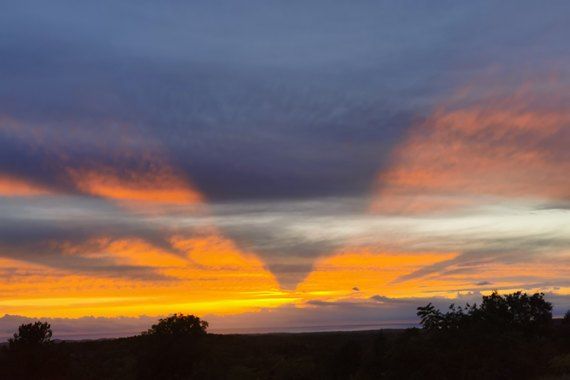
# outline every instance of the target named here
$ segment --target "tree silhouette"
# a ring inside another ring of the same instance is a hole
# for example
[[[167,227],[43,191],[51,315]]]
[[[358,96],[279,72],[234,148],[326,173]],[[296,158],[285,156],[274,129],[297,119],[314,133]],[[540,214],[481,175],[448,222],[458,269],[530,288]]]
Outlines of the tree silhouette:
[[[546,351],[542,347],[544,341],[548,339],[552,326],[552,305],[544,299],[544,293],[529,294],[521,292],[502,295],[495,291],[491,295],[483,296],[481,303],[459,307],[451,305],[448,311],[442,312],[431,304],[418,308],[418,314],[424,333],[412,343],[406,344],[397,362],[403,362],[408,353],[418,351],[416,359],[420,364],[415,368],[400,367],[399,370],[421,373],[425,378],[454,378],[523,379],[536,377],[540,364],[545,362]],[[445,366],[445,373],[440,369],[446,363],[452,363]]]
[[[467,304],[466,308],[458,307],[454,304],[450,304],[448,312],[444,313],[437,309],[430,303],[423,307],[418,307],[417,310],[418,310],[417,314],[420,318],[420,323],[426,330],[435,331],[443,331],[460,329],[466,325],[469,320],[469,318],[473,311],[474,306]]]
[[[444,313],[434,307],[431,303],[423,307],[418,307],[417,314],[420,318],[420,322],[424,329],[431,331],[446,331],[464,329],[478,329],[488,331],[497,331],[504,332],[513,330],[531,334],[538,334],[544,331],[552,319],[552,305],[544,299],[544,293],[536,293],[530,296],[519,291],[511,294],[501,295],[495,291],[490,295],[482,297],[481,306],[467,304],[464,308],[451,305],[448,311]]]
[[[483,297],[483,301],[480,307],[472,309],[472,317],[479,320],[484,323],[489,327],[491,326],[497,329],[505,330],[512,329],[522,331],[526,333],[539,333],[549,324],[552,319],[552,305],[544,299],[544,293],[536,293],[531,296],[520,291],[502,296],[495,291],[491,295]]]
[[[161,318],[157,324],[151,326],[151,328],[143,334],[150,335],[159,336],[196,337],[205,335],[208,327],[208,322],[200,320],[202,319],[193,315],[173,314],[172,316],[162,319]]]
[[[570,310],[567,310],[563,318],[563,324],[568,325],[570,325]]]
[[[1,366],[3,369],[2,375],[10,379],[60,379],[65,377],[65,372],[67,368],[67,362],[65,357],[59,355],[52,340],[52,331],[49,323],[37,321],[37,322],[26,324],[19,326],[18,330],[9,341],[4,353],[6,364]]]
[[[138,359],[138,379],[182,379],[191,378],[196,364],[203,356],[203,348],[201,343],[207,332],[208,323],[193,315],[176,314],[162,319],[141,335],[142,339]]]
[[[38,322],[20,325],[18,329],[18,332],[14,334],[13,338],[9,339],[9,348],[16,348],[22,346],[41,346],[51,344],[52,332],[50,324],[46,322],[36,321]]]

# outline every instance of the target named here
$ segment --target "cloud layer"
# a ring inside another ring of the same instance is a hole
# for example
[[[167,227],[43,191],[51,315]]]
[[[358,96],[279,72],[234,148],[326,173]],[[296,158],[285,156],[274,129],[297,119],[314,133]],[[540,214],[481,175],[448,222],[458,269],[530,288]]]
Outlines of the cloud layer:
[[[551,2],[547,6],[524,2],[461,4],[432,3],[429,7],[367,1],[351,6],[338,1],[303,4],[252,1],[196,4],[104,1],[88,5],[67,1],[10,3],[0,15],[0,78],[0,313],[55,317],[163,315],[167,311],[231,314],[256,312],[259,318],[279,306],[284,319],[307,315],[318,306],[334,310],[335,323],[349,317],[343,310],[347,296],[364,315],[388,312],[368,305],[379,294],[391,300],[402,298],[457,297],[458,293],[513,289],[544,290],[561,296],[569,294],[570,224],[568,65],[566,2]]]

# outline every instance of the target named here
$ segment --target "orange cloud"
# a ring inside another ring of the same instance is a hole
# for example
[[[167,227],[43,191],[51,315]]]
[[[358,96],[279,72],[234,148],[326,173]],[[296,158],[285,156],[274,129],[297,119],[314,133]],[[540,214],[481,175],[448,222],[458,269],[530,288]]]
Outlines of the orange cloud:
[[[442,253],[432,252],[418,253],[376,252],[366,251],[354,252],[349,251],[334,256],[321,259],[315,264],[315,268],[309,275],[297,288],[298,292],[305,293],[307,298],[315,298],[332,300],[341,299],[351,294],[357,297],[368,298],[374,295],[380,294],[392,297],[409,297],[422,296],[426,289],[435,287],[450,288],[438,280],[422,281],[412,281],[400,284],[393,284],[394,280],[401,276],[426,266],[452,259],[458,255],[454,253]],[[359,290],[354,294],[355,288]]]
[[[488,261],[464,264],[458,263],[449,265],[426,276],[411,278],[404,282],[396,280],[427,266],[434,265],[456,258],[458,253],[418,252],[347,252],[321,259],[316,263],[313,272],[297,287],[296,291],[301,299],[306,300],[315,299],[333,301],[351,298],[367,299],[378,294],[392,298],[410,298],[443,297],[452,298],[463,292],[501,290],[518,290],[522,288],[545,291],[555,291],[561,294],[570,294],[570,288],[549,288],[547,284],[566,279],[570,270],[570,262],[567,255],[551,257],[549,261],[537,260],[506,264]]]
[[[155,205],[187,205],[201,203],[203,198],[184,175],[176,171],[165,159],[164,149],[153,141],[144,141],[134,127],[120,121],[110,120],[103,121],[96,128],[80,128],[73,125],[61,124],[30,124],[0,114],[0,131],[45,155],[45,159],[53,161],[61,171],[52,177],[64,180],[57,189],[66,193],[78,191],[84,194],[109,199],[128,206]],[[0,196],[27,196],[45,194],[47,190],[26,180],[13,178],[0,174]],[[89,161],[89,167],[85,167],[85,162],[79,162],[79,166],[66,151],[67,146],[60,143],[60,139],[54,138],[54,130],[65,129],[68,143],[89,146],[100,152],[101,156]],[[109,157],[116,162],[115,166],[96,162],[104,157]],[[68,188],[69,182],[73,183],[72,188]]]
[[[281,291],[275,278],[255,256],[238,250],[232,242],[216,235],[204,237],[188,239],[181,237],[173,238],[173,243],[179,251],[178,255],[136,239],[113,240],[103,237],[95,239],[82,245],[63,243],[58,246],[64,254],[102,259],[117,266],[133,266],[152,269],[170,280],[161,280],[110,276],[102,272],[79,272],[75,269],[67,270],[16,260],[0,258],[0,273],[10,273],[0,277],[0,308],[4,313],[48,317],[113,316],[161,315],[171,312],[181,312],[227,314],[258,310],[264,307],[272,307],[296,301],[295,295]]]
[[[121,170],[110,167],[102,167],[95,170],[84,170],[70,169],[68,172],[79,190],[84,193],[121,202],[133,204],[187,205],[201,202],[202,198],[201,194],[193,188],[183,177],[167,166],[159,165],[154,165],[145,170]]]
[[[106,259],[120,265],[134,265],[155,270],[172,280],[162,280],[108,276],[98,272],[84,273],[11,259],[0,258],[0,309],[5,313],[41,317],[121,316],[160,315],[175,312],[224,315],[258,311],[289,304],[304,307],[309,305],[309,301],[365,300],[377,295],[393,298],[428,297],[456,297],[459,292],[518,289],[537,283],[551,283],[555,280],[567,278],[570,263],[565,255],[553,257],[547,262],[542,261],[507,264],[486,262],[464,265],[456,263],[423,277],[400,281],[394,280],[425,267],[454,259],[459,254],[452,252],[396,252],[350,251],[320,259],[311,273],[295,290],[282,290],[274,277],[256,256],[239,250],[233,242],[221,236],[213,234],[197,238],[173,237],[171,242],[179,253],[168,252],[137,239],[112,240],[104,237],[87,242],[86,246],[63,244],[59,246],[68,255],[77,255]],[[559,288],[556,292],[570,295],[570,288]]]
[[[0,196],[11,197],[24,197],[44,195],[50,193],[47,189],[24,180],[5,175],[0,174]]]
[[[408,137],[393,153],[393,165],[379,176],[379,191],[373,206],[374,211],[385,213],[420,213],[469,205],[482,196],[570,200],[570,160],[568,148],[570,144],[570,115],[564,101],[570,91],[569,87],[557,82],[547,86],[537,81],[526,84],[511,92],[496,86],[482,91],[475,86],[465,89],[446,104],[439,107],[423,122],[412,128]],[[544,88],[554,89],[559,92],[544,92]]]

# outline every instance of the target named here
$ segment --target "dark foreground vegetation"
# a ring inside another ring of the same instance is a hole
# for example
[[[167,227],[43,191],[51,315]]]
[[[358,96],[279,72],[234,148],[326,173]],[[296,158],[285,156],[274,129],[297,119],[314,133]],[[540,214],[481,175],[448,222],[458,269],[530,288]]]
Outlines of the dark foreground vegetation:
[[[77,342],[52,342],[50,325],[40,322],[20,326],[19,330],[0,353],[0,379],[7,379],[501,379],[570,379],[570,313],[562,320],[552,321],[551,306],[540,294],[530,295],[519,293],[502,296],[495,293],[485,297],[479,305],[453,306],[443,312],[429,305],[417,309],[423,329],[297,334],[226,335],[206,334],[208,323],[194,316],[176,315],[161,320],[139,336],[119,339]]]

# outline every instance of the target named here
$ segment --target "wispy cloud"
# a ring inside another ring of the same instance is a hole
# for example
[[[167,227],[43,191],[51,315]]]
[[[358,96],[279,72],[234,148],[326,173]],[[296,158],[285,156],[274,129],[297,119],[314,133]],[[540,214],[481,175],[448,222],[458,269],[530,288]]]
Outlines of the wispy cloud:
[[[458,94],[437,108],[432,115],[408,132],[408,137],[395,151],[392,166],[380,175],[380,191],[373,207],[377,212],[390,213],[423,213],[471,206],[478,203],[492,201],[492,196],[511,200],[515,198],[536,198],[548,201],[570,201],[570,181],[565,173],[570,171],[570,160],[567,147],[570,143],[570,115],[566,109],[570,85],[561,76],[548,74],[543,77],[524,79],[523,83],[513,85],[501,78],[502,73],[492,73],[489,78],[467,86]]]
[[[568,5],[518,2],[516,13],[510,3],[435,4],[411,9],[399,3],[365,1],[355,7],[338,1],[302,4],[255,1],[237,4],[169,2],[165,4],[103,1],[85,5],[65,0],[46,2],[29,0],[11,4],[0,15],[0,24],[9,38],[0,42],[0,273],[1,308],[13,313],[54,316],[159,314],[167,310],[228,314],[282,306],[284,315],[308,312],[319,304],[347,318],[339,301],[349,296],[365,303],[395,304],[395,297],[452,297],[456,293],[510,288],[545,289],[567,295],[569,181],[569,132],[567,64]],[[376,309],[356,303],[366,313]]]

